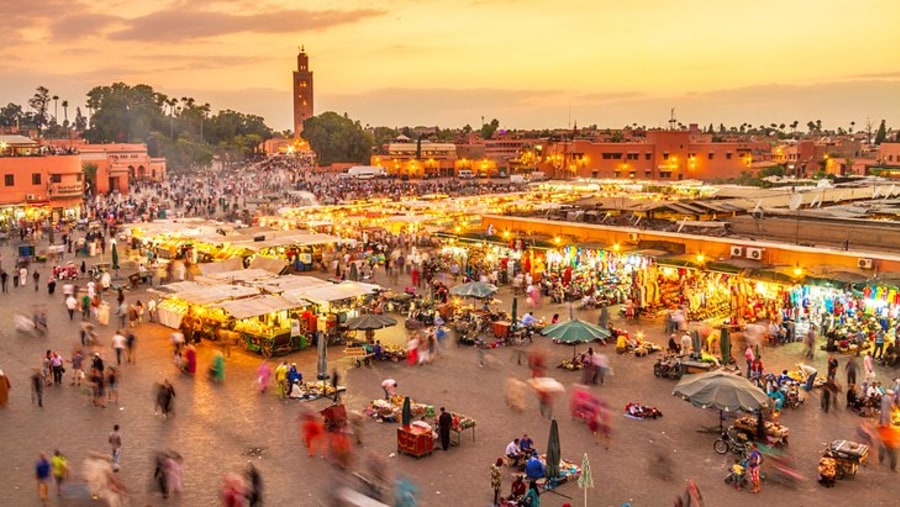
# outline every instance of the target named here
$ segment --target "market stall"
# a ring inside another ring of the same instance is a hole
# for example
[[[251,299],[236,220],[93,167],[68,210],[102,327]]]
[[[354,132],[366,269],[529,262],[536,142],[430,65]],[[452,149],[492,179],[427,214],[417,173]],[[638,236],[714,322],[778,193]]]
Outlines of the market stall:
[[[229,326],[232,330],[241,334],[242,342],[247,350],[258,353],[268,358],[275,354],[286,353],[304,348],[310,341],[308,336],[303,335],[297,336],[293,335],[291,325],[291,312],[298,309],[296,303],[276,295],[260,295],[253,297],[215,303],[211,308],[221,308],[234,322]]]
[[[328,343],[335,343],[347,341],[356,332],[352,332],[344,326],[348,320],[359,316],[358,307],[364,302],[366,297],[381,289],[376,285],[357,282],[348,281],[338,284],[315,285],[282,292],[282,296],[298,305],[304,306],[313,305],[316,322],[315,330],[323,332]]]
[[[183,318],[190,313],[195,312],[199,314],[208,315],[203,307],[215,303],[227,300],[254,296],[259,293],[257,289],[240,285],[216,284],[173,294],[168,298],[159,304],[157,309],[160,323],[168,327],[177,329],[181,327]],[[214,319],[222,324],[227,319],[222,315]]]

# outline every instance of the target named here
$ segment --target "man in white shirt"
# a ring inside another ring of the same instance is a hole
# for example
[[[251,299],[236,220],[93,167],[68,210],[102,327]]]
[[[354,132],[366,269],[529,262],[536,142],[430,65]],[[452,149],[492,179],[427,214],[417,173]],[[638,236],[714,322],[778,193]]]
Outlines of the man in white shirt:
[[[393,379],[386,379],[381,383],[381,387],[382,387],[385,394],[385,399],[388,400],[393,396],[398,385],[397,381]]]
[[[127,341],[120,328],[113,336],[111,342],[116,356],[117,364],[121,366],[121,361],[123,353],[126,347],[126,343]]]
[[[519,439],[517,438],[512,441],[506,446],[505,453],[506,457],[513,461],[512,465],[516,467],[520,466],[520,461],[524,455],[520,449],[519,443]]]
[[[74,314],[78,304],[76,300],[73,295],[69,294],[66,298],[65,303],[70,319],[70,321],[74,320]]]

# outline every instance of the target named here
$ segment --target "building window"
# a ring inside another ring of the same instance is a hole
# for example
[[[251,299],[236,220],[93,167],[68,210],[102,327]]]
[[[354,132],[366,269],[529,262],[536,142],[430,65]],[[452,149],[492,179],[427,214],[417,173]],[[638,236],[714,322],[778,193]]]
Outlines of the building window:
[[[669,153],[665,152],[663,154],[663,160],[668,160],[669,158]]]
[[[713,152],[709,152],[708,155],[708,160],[713,160],[715,155],[715,153]]]
[[[630,153],[628,154],[627,155],[627,160],[638,160],[639,158],[639,154],[637,153]]]
[[[62,179],[60,174],[52,174],[50,177],[50,182],[53,183],[61,183]]]
[[[32,176],[32,185],[40,185],[41,183],[41,174],[39,173],[33,173]]]
[[[672,177],[672,173],[669,171],[662,171],[659,173],[659,177],[662,179],[668,179]]]
[[[645,153],[645,160],[652,160],[652,153]]]
[[[602,159],[607,160],[615,159],[617,160],[622,158],[622,153],[602,153]]]
[[[727,152],[726,154],[726,158],[727,160],[731,160],[732,158],[732,154],[731,152]]]
[[[4,175],[4,185],[8,187],[14,186],[15,184],[14,175],[10,174],[6,174],[8,175]]]
[[[82,180],[82,173],[78,173],[77,175],[76,173],[76,180],[77,182],[81,182]]]

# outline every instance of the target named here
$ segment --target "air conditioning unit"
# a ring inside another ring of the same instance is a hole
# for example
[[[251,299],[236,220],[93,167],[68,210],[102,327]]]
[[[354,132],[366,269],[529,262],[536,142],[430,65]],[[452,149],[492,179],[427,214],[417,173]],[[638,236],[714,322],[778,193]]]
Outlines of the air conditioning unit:
[[[637,233],[629,233],[628,236],[629,241],[633,243],[638,243],[639,241],[639,234]]]
[[[744,247],[740,246],[731,246],[730,250],[731,256],[732,258],[739,257],[743,257],[744,255]]]
[[[26,194],[25,199],[26,197],[26,201],[33,201],[37,200],[37,198],[35,194]]]
[[[857,261],[858,267],[861,269],[873,269],[874,267],[874,263],[873,259],[869,258],[859,258]]]
[[[755,248],[747,247],[746,250],[746,258],[753,260],[762,260],[764,249],[762,248]]]

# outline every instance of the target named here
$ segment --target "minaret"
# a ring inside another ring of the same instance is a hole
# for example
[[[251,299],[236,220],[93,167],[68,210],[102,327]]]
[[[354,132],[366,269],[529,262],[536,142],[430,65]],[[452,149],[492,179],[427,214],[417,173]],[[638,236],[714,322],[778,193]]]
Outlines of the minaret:
[[[297,69],[293,73],[293,106],[294,138],[300,138],[303,128],[303,122],[314,115],[313,102],[313,73],[309,70],[308,57],[302,45],[300,51],[297,57]]]

